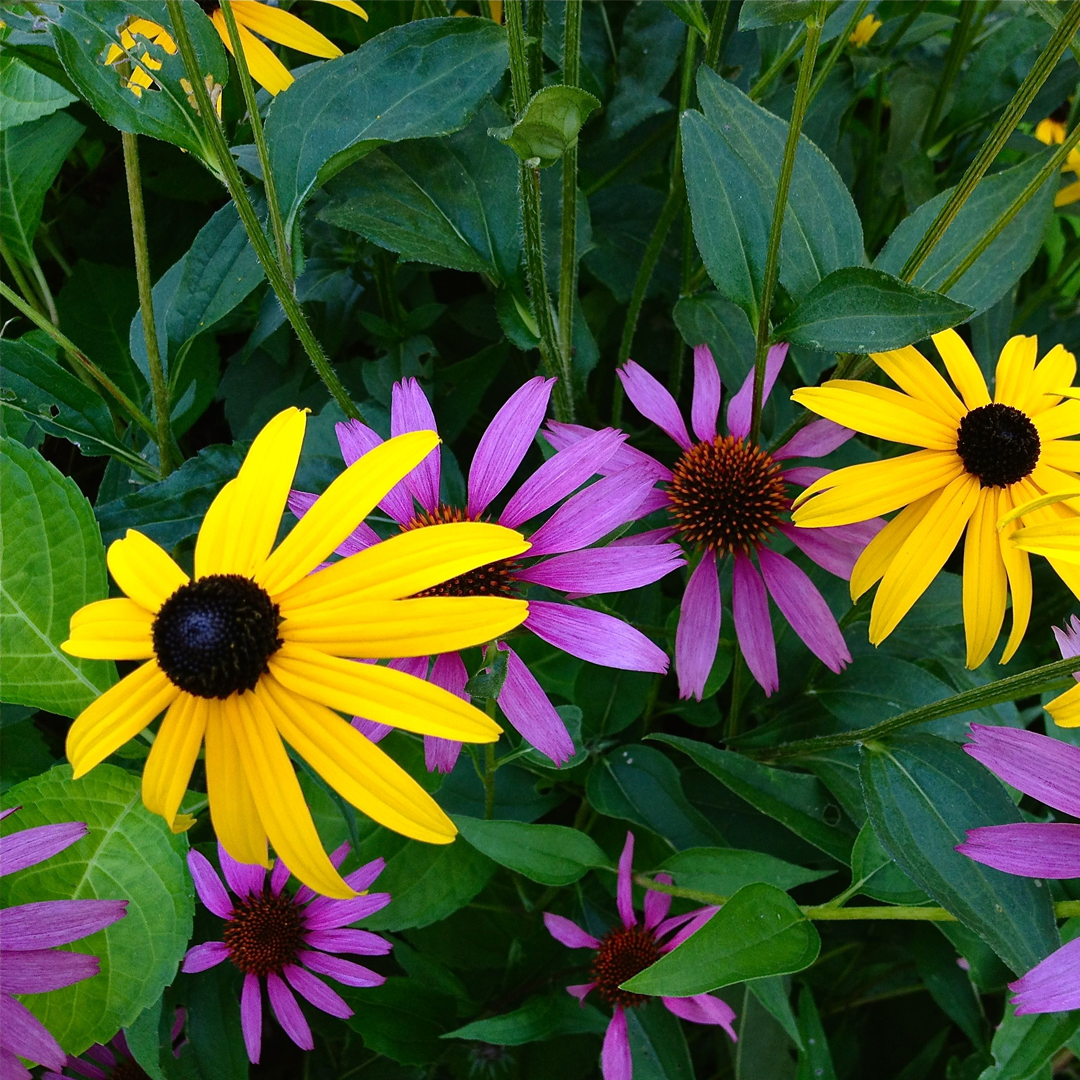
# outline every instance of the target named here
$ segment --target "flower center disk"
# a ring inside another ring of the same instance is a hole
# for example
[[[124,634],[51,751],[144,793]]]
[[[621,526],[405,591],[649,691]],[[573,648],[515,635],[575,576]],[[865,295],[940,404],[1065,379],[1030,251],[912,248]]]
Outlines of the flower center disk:
[[[615,928],[602,939],[592,965],[591,974],[597,986],[597,991],[608,1004],[635,1007],[649,1000],[647,996],[620,989],[620,984],[630,979],[660,958],[661,953],[653,932],[639,926]]]
[[[164,673],[180,689],[203,698],[225,698],[234,693],[253,689],[261,675],[268,672],[267,660],[283,644],[277,633],[280,612],[264,589],[245,576],[231,574],[206,576],[181,587],[164,602],[153,623],[152,634],[155,655]]]
[[[967,472],[979,479],[982,487],[1004,487],[1017,482],[1029,475],[1039,460],[1041,444],[1037,429],[1029,417],[1014,407],[998,403],[992,403],[972,410],[963,417],[958,428],[957,452]]]
[[[275,894],[266,886],[261,893],[251,895],[237,903],[224,927],[224,940],[233,963],[242,973],[264,976],[270,973],[279,973],[286,965],[295,963],[298,952],[303,946],[303,926],[299,909],[287,893]]]
[[[733,436],[717,436],[714,440],[700,442],[684,453],[675,466],[668,490],[671,503],[670,510],[683,540],[724,554],[740,551],[749,553],[774,530],[789,502],[779,464],[768,453]]]

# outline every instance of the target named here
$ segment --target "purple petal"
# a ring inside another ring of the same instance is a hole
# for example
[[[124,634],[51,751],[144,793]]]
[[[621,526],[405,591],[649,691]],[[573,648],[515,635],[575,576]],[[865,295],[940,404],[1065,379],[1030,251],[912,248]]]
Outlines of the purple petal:
[[[636,508],[633,513],[633,520],[639,520],[658,510],[667,510],[671,505],[671,499],[669,493],[663,489],[654,487],[649,489],[644,500]]]
[[[335,424],[335,429],[346,466],[350,466],[366,453],[383,442],[380,436],[357,419]],[[401,481],[389,492],[379,504],[382,509],[399,523],[404,523],[410,520],[414,515],[412,496],[405,482]]]
[[[645,470],[658,481],[670,481],[672,477],[671,470],[649,455],[626,444],[622,444],[598,471],[602,475],[609,475],[631,468],[639,468]],[[547,440],[556,450],[563,450],[591,435],[596,434],[594,430],[581,425],[550,421],[545,426],[544,434]]]
[[[601,1063],[603,1080],[632,1080],[632,1060],[624,1009],[620,1006],[616,1006],[603,1040]]]
[[[847,428],[828,420],[822,419],[811,422],[803,427],[786,443],[771,455],[777,461],[798,457],[817,458],[825,456],[849,440],[855,433],[853,429]]]
[[[187,860],[197,893],[204,906],[214,914],[223,919],[230,919],[233,906],[220,879],[210,863],[199,851],[191,850],[188,854]]]
[[[583,984],[570,985],[565,988],[567,992],[579,1000],[582,1007],[584,1007],[585,1001],[585,997],[598,985],[594,982]]]
[[[190,949],[185,956],[182,966],[182,971],[186,973],[194,973],[206,970],[217,965],[229,957],[229,947],[223,942],[210,941],[197,945]]]
[[[303,1050],[312,1050],[314,1046],[310,1028],[291,991],[279,975],[271,972],[266,975],[268,996],[274,1013],[283,1029],[293,1042]]]
[[[0,821],[2,821],[22,808],[22,805],[10,808],[4,810],[0,810]]]
[[[253,894],[261,893],[265,884],[265,868],[257,864],[243,864],[234,859],[219,842],[218,851],[220,864],[228,886],[237,897],[244,899]]]
[[[763,546],[758,551],[760,567],[769,593],[786,619],[807,647],[834,673],[840,673],[852,659],[835,618],[818,590],[804,571],[788,559]]]
[[[385,868],[385,860],[381,857],[370,861],[347,875],[344,879],[349,886],[358,891],[362,891],[368,889],[380,875]]]
[[[80,953],[47,949],[28,951],[9,951],[5,949],[2,954],[3,963],[0,967],[0,992],[11,994],[24,994],[43,993],[67,987],[97,974],[100,968],[100,962],[97,956]]]
[[[689,450],[692,444],[679,408],[669,391],[644,368],[632,360],[628,360],[625,365],[616,372],[628,397],[642,415],[652,421],[664,431],[684,450]]]
[[[883,518],[874,518],[867,521],[851,525],[816,528],[800,528],[784,524],[779,525],[780,530],[800,550],[815,563],[836,576],[849,580],[854,566],[866,546],[886,523]]]
[[[801,487],[807,487],[828,474],[833,470],[815,466],[802,466],[784,470],[782,474],[784,480],[788,483]]]
[[[468,480],[468,513],[471,518],[479,517],[510,480],[527,453],[544,419],[555,379],[537,377],[528,381],[512,395],[497,413],[482,436],[473,459]]]
[[[666,526],[620,537],[612,541],[608,547],[650,546],[662,543],[670,539],[677,534],[678,530],[673,527]]]
[[[967,842],[957,846],[956,850],[979,862],[1010,874],[1037,878],[1064,879],[1080,877],[1080,824],[1054,823],[1015,823],[967,830]]]
[[[508,653],[506,678],[499,694],[498,703],[510,724],[533,746],[559,766],[574,756],[575,747],[562,719],[527,666],[509,646],[500,642],[497,649]]]
[[[345,1020],[352,1015],[353,1011],[340,995],[307,970],[294,964],[284,966],[283,972],[290,986],[310,1003],[325,1013]]]
[[[666,545],[596,548],[590,548],[555,556],[516,574],[520,580],[583,596],[623,591],[648,585],[686,563],[678,545]]]
[[[241,997],[241,1021],[246,1050],[250,1061],[255,1064],[259,1063],[261,1047],[262,1017],[262,1007],[260,986],[258,976],[248,973],[244,979]]]
[[[705,925],[720,910],[719,906],[708,906],[691,913],[681,929],[668,940],[662,947],[661,951],[666,953],[672,950],[685,941]],[[663,936],[666,931],[664,927],[670,927],[674,921],[669,919],[657,931],[657,937]]]
[[[424,735],[425,765],[428,772],[437,772],[441,774],[448,774],[455,768],[462,746],[460,742],[433,736]]]
[[[390,725],[375,722],[355,715],[350,721],[352,725],[373,743],[377,743],[387,736],[394,728]]]
[[[57,1071],[65,1068],[66,1054],[52,1035],[23,1004],[6,994],[0,994],[0,1027],[3,1033],[3,1049],[8,1052]],[[4,1080],[7,1080],[8,1073],[5,1069]]]
[[[308,929],[332,929],[348,925],[380,910],[390,902],[390,893],[376,893],[356,897],[348,900],[337,900],[320,896],[309,904],[305,911],[305,921]]]
[[[663,1004],[670,1012],[681,1019],[700,1024],[718,1025],[722,1027],[734,1042],[738,1040],[733,1024],[736,1015],[733,1009],[722,1000],[706,993],[683,998],[662,997]]]
[[[20,951],[46,949],[71,943],[107,927],[125,916],[128,900],[104,900],[79,899],[35,902],[4,909],[2,949]]]
[[[625,927],[636,926],[637,920],[632,901],[632,868],[634,844],[634,834],[628,830],[622,852],[619,859],[617,877],[617,909]]]
[[[319,952],[302,950],[297,954],[300,961],[311,970],[335,979],[345,985],[363,987],[379,986],[385,982],[385,977],[365,967],[346,960]]]
[[[749,669],[768,696],[779,687],[774,637],[769,612],[767,595],[762,579],[747,555],[737,554],[734,566],[732,611],[737,636]]]
[[[318,895],[309,886],[301,884],[294,895],[294,903],[299,904],[306,904]],[[338,869],[347,855],[351,845],[347,842],[338,847],[331,856],[331,863]],[[360,718],[353,718],[353,726],[357,726],[356,721]],[[363,724],[371,723],[367,721],[359,721]],[[279,859],[279,864],[284,862]],[[384,725],[372,725],[381,727]]]
[[[271,891],[275,896],[279,895],[287,882],[291,873],[289,868],[282,858],[278,857],[271,873],[270,885]]]
[[[528,617],[524,625],[544,641],[576,657],[601,665],[620,669],[666,673],[668,666],[667,654],[642,633],[618,618],[590,609],[542,601],[530,601]]]
[[[594,950],[599,948],[601,941],[589,934],[570,919],[548,912],[544,912],[543,917],[545,926],[553,938],[565,946],[572,949],[589,948]]]
[[[0,876],[4,876],[43,862],[74,844],[88,833],[87,825],[79,822],[67,822],[29,828],[0,838]]]
[[[365,549],[380,541],[378,534],[365,523],[361,522],[354,530],[335,550],[336,554],[346,557]],[[315,494],[292,489],[288,498],[288,508],[298,518],[302,518],[320,497]]]
[[[464,690],[468,680],[468,673],[458,652],[437,655],[429,678],[432,683],[464,700],[469,700]],[[453,771],[462,747],[462,742],[431,736],[425,736],[424,741],[426,766],[429,772],[438,772],[447,774]]]
[[[373,932],[359,929],[311,930],[304,935],[305,943],[313,949],[331,953],[353,953],[359,955],[385,955],[391,952],[393,947],[391,943]]]
[[[692,573],[683,597],[676,634],[675,657],[681,699],[693,697],[700,701],[717,652],[721,622],[721,601],[715,553],[705,550],[698,565]]]
[[[0,1045],[0,1076],[5,1080],[32,1080],[32,1075],[15,1054]],[[64,1080],[63,1075],[49,1070],[43,1076],[45,1080]]]
[[[645,925],[646,929],[653,929],[660,925],[667,915],[672,902],[672,897],[668,894],[646,888],[644,901]],[[668,874],[656,874],[655,881],[659,883],[669,885],[673,884],[673,878]]]
[[[1025,730],[972,724],[971,729],[972,742],[964,746],[964,750],[1006,782],[1051,807],[1074,817],[1080,817],[1080,790],[1076,779],[1080,772],[1080,747],[1065,743],[1053,738]]]
[[[1008,985],[1016,994],[1013,1001],[1017,1015],[1064,1011],[1080,1008],[1080,979],[1076,976],[1080,968],[1080,937],[1064,945],[1042,961],[1021,978]]]
[[[389,661],[388,666],[394,669],[421,679],[427,679],[428,673],[429,656],[398,658]],[[352,725],[373,743],[377,743],[387,736],[393,729],[391,725],[379,723],[354,715],[351,719]],[[357,661],[374,663],[374,661]]]
[[[752,368],[738,392],[731,400],[728,406],[727,423],[729,433],[738,438],[746,438],[750,431],[751,426],[754,378],[755,373]],[[766,358],[764,383],[762,397],[762,407],[766,403],[782,367],[788,351],[788,344],[782,343],[770,348]]]
[[[1051,627],[1063,658],[1080,656],[1080,618],[1073,614],[1068,626],[1063,628]],[[1073,672],[1073,677],[1080,682],[1080,672]]]
[[[721,382],[716,364],[708,345],[701,344],[694,348],[694,383],[691,413],[691,423],[696,436],[703,441],[713,441],[717,434],[717,419],[719,414],[721,395]]]
[[[527,479],[510,499],[498,520],[501,525],[512,529],[549,509],[578,488],[599,471],[626,439],[626,435],[618,430],[607,428],[589,434],[579,441],[558,452],[545,462]]]
[[[110,1080],[110,1073],[84,1059],[69,1056],[66,1063],[66,1069],[68,1073],[75,1073],[90,1080]],[[116,1058],[103,1046],[94,1046],[85,1051],[85,1057],[99,1061],[111,1071],[117,1064]],[[42,1080],[66,1080],[66,1074],[60,1074],[50,1071],[43,1074]],[[7,1073],[0,1069],[0,1074],[7,1080]],[[107,1055],[108,1061],[103,1060]]]
[[[437,431],[437,425],[429,401],[415,378],[408,378],[393,385],[391,412],[391,436],[418,431]],[[433,513],[439,504],[440,476],[440,448],[436,447],[406,477],[404,482],[422,508]]]

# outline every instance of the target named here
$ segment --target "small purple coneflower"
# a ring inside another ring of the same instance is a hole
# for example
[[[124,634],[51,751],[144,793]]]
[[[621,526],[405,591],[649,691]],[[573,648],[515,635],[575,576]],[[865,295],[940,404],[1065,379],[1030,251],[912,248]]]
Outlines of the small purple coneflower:
[[[124,1032],[120,1031],[107,1045],[95,1044],[78,1057],[68,1056],[64,1073],[49,1071],[43,1074],[42,1080],[149,1080],[148,1076],[135,1059],[127,1042]],[[177,1044],[185,1024],[185,1010],[177,1007],[170,1037],[174,1057],[179,1057],[180,1049],[184,1042]]]

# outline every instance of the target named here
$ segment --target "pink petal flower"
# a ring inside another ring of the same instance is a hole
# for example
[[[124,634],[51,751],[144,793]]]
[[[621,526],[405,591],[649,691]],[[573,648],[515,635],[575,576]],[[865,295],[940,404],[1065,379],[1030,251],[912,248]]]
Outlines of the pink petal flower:
[[[220,918],[230,919],[233,905],[219,877],[206,857],[196,850],[190,850],[187,857],[188,866],[199,898],[205,907]]]
[[[392,390],[391,421],[391,437],[405,433],[429,430],[437,432],[436,421],[426,395],[415,378],[408,378],[394,384]],[[408,474],[403,482],[419,504],[428,512],[434,512],[439,503],[440,475],[440,448],[436,447]]]
[[[748,556],[739,553],[735,558],[732,607],[736,633],[749,669],[768,697],[779,687],[774,637],[769,613],[767,594],[761,578]]]
[[[717,421],[719,413],[721,397],[721,382],[716,364],[708,345],[701,344],[694,348],[694,383],[691,413],[691,423],[696,436],[703,441],[712,441],[717,436]]]
[[[3,912],[2,948],[6,951],[22,951],[46,949],[73,943],[114,923],[125,916],[128,900],[106,900],[78,899],[71,900],[40,901],[7,908]]]
[[[20,1002],[6,994],[0,994],[0,1047],[5,1053],[4,1064],[10,1067],[15,1055],[55,1070],[65,1067],[66,1055],[56,1040],[34,1015]]]
[[[255,1064],[259,1062],[261,1047],[262,1015],[261,990],[258,977],[252,974],[245,974],[241,997],[241,1025],[247,1053],[250,1061]]]
[[[43,862],[69,847],[88,833],[87,825],[78,821],[58,824],[50,824],[24,829],[0,838],[0,876],[4,876]]]
[[[181,970],[186,973],[196,973],[206,970],[219,964],[229,957],[229,947],[223,942],[212,941],[197,945],[188,950],[184,958]]]
[[[620,1006],[616,1006],[603,1040],[601,1060],[603,1080],[632,1080],[632,1060],[624,1009]]]
[[[722,1026],[733,1042],[738,1040],[733,1024],[736,1015],[733,1009],[722,1000],[706,993],[683,998],[662,997],[663,1004],[672,1013],[682,1019],[695,1023]]]
[[[598,471],[602,475],[609,475],[631,468],[643,469],[657,481],[671,481],[671,470],[649,455],[626,444],[622,444]],[[545,426],[545,436],[550,445],[557,450],[562,450],[575,444],[588,436],[595,434],[594,430],[581,425],[550,421]]]
[[[825,456],[849,440],[855,433],[853,429],[847,428],[828,420],[823,419],[812,422],[803,427],[786,443],[771,455],[776,461],[801,457],[817,458]]]
[[[617,882],[617,906],[619,914],[625,927],[631,927],[637,924],[637,918],[633,908],[632,895],[632,868],[634,844],[634,834],[628,830],[618,865]]]
[[[325,1013],[345,1020],[352,1015],[353,1011],[340,995],[310,972],[297,965],[292,964],[284,966],[283,973],[290,986],[310,1003]]]
[[[749,434],[751,426],[754,378],[755,373],[752,369],[738,392],[730,401],[727,414],[727,424],[729,433],[738,438],[746,438]],[[771,346],[766,357],[765,376],[762,397],[762,406],[767,401],[786,358],[789,346],[785,343]]]
[[[644,901],[644,924],[646,929],[654,929],[660,925],[666,917],[671,907],[672,897],[668,894],[652,889],[646,889]],[[673,878],[668,874],[661,873],[655,876],[655,881],[659,883],[669,885],[673,884]]]
[[[311,1050],[314,1046],[313,1040],[309,1026],[292,992],[280,976],[272,972],[266,976],[268,996],[274,1013],[285,1032],[295,1044],[304,1050]]]
[[[1065,879],[1080,877],[1080,824],[1058,823],[1011,823],[967,830],[967,842],[956,847],[957,851],[979,862],[1011,874],[1036,878]]]
[[[515,574],[518,580],[545,586],[552,589],[584,596],[625,591],[646,586],[685,564],[681,549],[676,545],[665,545],[589,548],[557,555]]]
[[[692,573],[684,594],[676,633],[675,658],[681,698],[693,697],[700,701],[717,652],[721,622],[721,601],[715,553],[707,550]]]
[[[569,948],[574,949],[586,948],[595,949],[599,948],[601,941],[589,934],[570,919],[548,912],[544,912],[543,917],[545,926],[553,938]]]
[[[605,666],[626,670],[638,670],[665,673],[669,663],[667,654],[642,633],[621,620],[600,611],[544,601],[530,601],[529,614],[524,625],[544,641],[576,657]]]
[[[684,450],[689,450],[692,444],[679,408],[669,391],[644,368],[632,360],[628,360],[625,365],[616,372],[628,397],[642,415],[651,420],[664,431]]]
[[[500,642],[497,647],[508,654],[506,678],[499,693],[498,702],[508,721],[530,744],[560,766],[575,755],[573,742],[562,719],[527,666],[509,646]]]
[[[1012,1000],[1017,1015],[1023,1015],[1074,1010],[1080,1006],[1080,937],[1064,945],[1042,961],[1021,978],[1009,984],[1009,988],[1016,993]]]

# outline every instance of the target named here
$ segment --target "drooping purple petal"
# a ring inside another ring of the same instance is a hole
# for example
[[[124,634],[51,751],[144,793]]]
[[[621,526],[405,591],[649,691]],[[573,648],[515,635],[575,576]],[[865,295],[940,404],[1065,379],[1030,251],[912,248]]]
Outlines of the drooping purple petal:
[[[318,895],[309,886],[301,884],[294,895],[294,904],[305,904]],[[349,842],[345,842],[331,854],[330,859],[333,866],[339,869],[351,849]],[[357,726],[356,721],[360,718],[353,718],[353,726]],[[285,865],[279,857],[277,865]],[[360,723],[370,723],[365,720]]]
[[[360,929],[309,930],[304,936],[305,943],[313,949],[331,953],[353,953],[359,955],[386,955],[392,951],[392,943],[372,932]]]
[[[1065,628],[1051,627],[1063,658],[1080,656],[1080,619],[1074,614],[1071,618],[1069,623]],[[1073,677],[1080,682],[1080,672],[1073,672]]]
[[[1076,784],[1080,771],[1080,748],[1037,733],[1019,729],[971,724],[972,742],[964,745],[964,750],[1006,782],[1051,807],[1074,817],[1080,817],[1080,785]]]
[[[614,453],[598,471],[603,475],[609,475],[631,468],[639,468],[646,471],[658,481],[671,481],[671,470],[646,453],[624,443]],[[557,450],[562,450],[595,433],[595,430],[580,425],[554,421],[549,421],[545,426],[545,438]]]
[[[1014,823],[967,830],[967,843],[957,846],[956,850],[976,861],[1014,875],[1053,879],[1067,879],[1080,877],[1080,824],[1052,823]]]
[[[624,1008],[617,1005],[603,1039],[601,1062],[603,1080],[632,1080],[632,1060]]]
[[[11,994],[24,994],[43,993],[63,988],[96,975],[101,967],[97,956],[74,952],[47,949],[26,951],[9,951],[5,949],[2,954],[3,963],[0,967],[0,992]]]
[[[784,470],[782,475],[785,482],[801,487],[807,487],[828,474],[833,470],[816,466],[800,466]]]
[[[1015,992],[1013,1001],[1017,1015],[1064,1011],[1080,1008],[1080,977],[1076,974],[1080,968],[1080,937],[1069,942],[1047,957],[1019,979],[1009,984],[1009,988]]]
[[[633,520],[639,520],[658,510],[667,510],[671,504],[670,494],[664,489],[653,487],[649,491],[643,501],[638,505],[633,514]]]
[[[510,480],[525,456],[543,422],[555,380],[538,376],[528,381],[512,395],[496,414],[478,444],[468,476],[468,513],[471,518],[479,517]]]
[[[666,653],[639,631],[617,618],[595,610],[543,601],[530,601],[528,617],[524,625],[544,641],[576,657],[601,665],[620,669],[666,673],[669,661]]]
[[[116,1058],[103,1046],[93,1046],[84,1052],[84,1058],[76,1058],[68,1056],[66,1064],[66,1074],[60,1074],[50,1071],[45,1072],[42,1076],[42,1080],[65,1080],[68,1074],[74,1073],[89,1080],[110,1080],[110,1074],[85,1059],[90,1058],[101,1063],[111,1070],[117,1065]],[[0,1076],[8,1080],[8,1075],[0,1066]],[[109,1060],[105,1061],[106,1056]]]
[[[807,647],[834,673],[839,673],[852,659],[835,618],[821,594],[805,572],[787,558],[763,546],[758,551],[760,567],[769,593],[786,619]]]
[[[335,979],[345,985],[363,987],[379,986],[385,982],[385,977],[361,965],[328,954],[302,949],[298,954],[299,961],[311,970]]]
[[[357,869],[349,873],[344,879],[351,888],[358,891],[363,891],[369,888],[377,879],[385,868],[385,859],[379,857],[364,864]]]
[[[261,893],[265,883],[266,869],[258,864],[246,864],[236,861],[219,842],[218,847],[219,861],[228,886],[237,897],[244,899],[253,894]]]
[[[768,696],[779,687],[774,638],[764,583],[748,556],[736,554],[733,578],[732,612],[737,636],[749,669]]]
[[[616,373],[628,397],[642,415],[656,424],[675,441],[682,450],[689,450],[692,444],[679,408],[671,393],[643,367],[632,360],[628,360]]]
[[[293,1042],[303,1050],[311,1050],[314,1046],[310,1028],[290,989],[278,974],[271,972],[266,975],[268,996],[272,1008],[281,1026]]]
[[[378,543],[380,539],[377,533],[364,522],[360,522],[353,531],[334,551],[345,558]],[[298,518],[302,518],[320,497],[315,494],[293,489],[288,496],[288,508]]]
[[[270,885],[271,892],[275,895],[279,895],[291,874],[289,868],[282,858],[278,857],[271,872]]]
[[[0,1044],[0,1075],[6,1080],[32,1080],[32,1075],[15,1054],[10,1051]],[[61,1074],[51,1071],[44,1074],[46,1080],[64,1080]]]
[[[283,973],[290,986],[310,1003],[325,1013],[345,1020],[352,1015],[353,1011],[340,995],[306,969],[294,964],[284,966]]]
[[[631,927],[637,924],[637,918],[633,907],[632,894],[632,868],[634,845],[634,834],[628,830],[618,864],[617,881],[617,909],[625,927]]]
[[[387,736],[393,729],[391,725],[379,723],[357,716],[353,716],[350,721],[352,725],[373,743],[377,743]]]
[[[661,951],[665,953],[671,951],[684,942],[701,928],[720,910],[719,906],[707,906],[689,914],[682,926],[672,937],[661,946]],[[662,937],[664,933],[670,932],[670,928],[674,923],[675,919],[669,919],[657,929],[657,936]],[[676,918],[685,918],[681,916]]]
[[[88,833],[87,825],[78,821],[32,827],[0,838],[0,876],[5,876],[45,861],[74,844]]]
[[[106,900],[78,899],[74,900],[40,901],[8,908],[3,911],[2,949],[21,951],[50,948],[71,943],[107,927],[125,916],[128,900]]]
[[[624,432],[609,428],[590,433],[579,441],[558,452],[545,462],[527,479],[510,499],[498,520],[499,524],[513,529],[550,508],[575,491],[602,468],[626,439]]]
[[[785,524],[779,526],[780,531],[800,550],[815,563],[836,576],[849,580],[855,563],[868,543],[885,524],[884,519],[875,518],[867,521],[850,525],[815,528],[800,528]]]
[[[458,652],[437,655],[431,671],[430,682],[464,700],[469,700],[464,690],[468,680],[468,673]],[[432,736],[425,736],[424,741],[426,766],[429,772],[438,772],[447,774],[453,771],[462,747],[461,742]]]
[[[350,420],[335,424],[335,429],[346,466],[350,465],[383,441],[379,435],[358,420]],[[403,524],[409,521],[414,515],[412,496],[405,482],[401,480],[379,503],[380,507],[396,521]]]
[[[678,545],[666,545],[594,548],[575,551],[553,557],[517,573],[517,579],[582,596],[623,591],[649,585],[686,563]]]
[[[721,601],[715,553],[708,549],[691,575],[684,594],[676,634],[675,655],[680,697],[701,700],[717,652],[721,622]]]
[[[682,998],[662,997],[663,1004],[670,1012],[684,1020],[695,1023],[722,1026],[733,1042],[738,1040],[733,1024],[736,1015],[733,1009],[722,1000],[708,993]]]
[[[319,896],[309,904],[305,911],[306,925],[311,929],[332,929],[345,926],[380,910],[390,902],[390,893],[376,893],[356,897],[346,900],[337,900]]]
[[[245,974],[241,996],[241,1022],[246,1051],[251,1062],[255,1064],[259,1063],[261,1048],[262,1014],[262,1004],[259,977],[253,974]]]
[[[738,392],[731,400],[728,406],[727,423],[729,433],[738,438],[746,438],[751,429],[754,380],[755,371],[752,369]],[[766,403],[787,355],[789,344],[781,343],[770,348],[766,358],[764,383],[762,397],[762,407]]]
[[[771,455],[776,461],[799,457],[817,458],[825,456],[849,440],[855,433],[853,429],[847,428],[828,420],[822,419],[809,423],[798,431],[791,439]]]
[[[545,926],[553,938],[567,947],[573,949],[587,948],[596,949],[600,946],[599,940],[585,931],[570,919],[548,912],[544,912],[543,917]]]
[[[391,421],[391,436],[412,432],[429,430],[437,432],[437,425],[429,402],[424,392],[415,378],[407,378],[394,384],[392,390]],[[429,512],[434,512],[439,503],[441,450],[437,446],[406,477],[404,482],[421,506]]]
[[[212,941],[199,944],[188,950],[182,965],[182,971],[186,973],[196,973],[215,966],[229,957],[229,947],[223,942]]]
[[[721,397],[721,382],[715,360],[708,346],[703,344],[694,347],[694,382],[691,412],[691,424],[697,439],[704,441],[712,441],[717,436],[717,420],[719,413]]]
[[[562,719],[527,666],[509,646],[501,642],[496,647],[508,653],[506,677],[499,694],[498,703],[510,724],[533,746],[560,766],[575,755],[574,745]]]
[[[0,995],[0,1026],[4,1050],[57,1071],[65,1067],[66,1055],[54,1037],[22,1003],[5,993]]]
[[[644,924],[647,929],[654,929],[666,918],[672,902],[672,897],[668,894],[651,889],[646,889],[644,901]],[[669,885],[673,884],[673,878],[668,874],[656,874],[655,881],[659,883]]]
[[[218,875],[206,857],[196,850],[190,850],[187,857],[188,866],[199,898],[205,907],[220,918],[230,919],[233,905]]]
[[[579,1000],[582,1007],[584,1007],[586,996],[598,985],[594,982],[589,983],[570,985],[565,988],[567,992]]]

